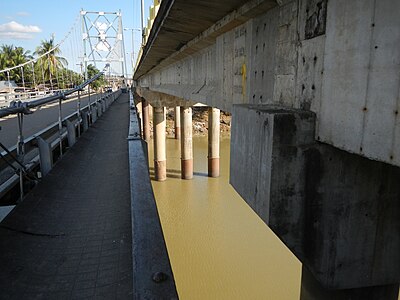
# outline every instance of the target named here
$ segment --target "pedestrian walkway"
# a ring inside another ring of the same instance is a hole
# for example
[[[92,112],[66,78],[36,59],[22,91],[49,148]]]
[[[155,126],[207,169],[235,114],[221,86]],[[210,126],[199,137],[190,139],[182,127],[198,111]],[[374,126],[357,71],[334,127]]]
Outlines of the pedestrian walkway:
[[[93,126],[92,126],[44,179],[38,185],[0,224],[0,299],[94,299],[132,299],[132,242],[127,139],[129,120],[128,94],[122,94]]]

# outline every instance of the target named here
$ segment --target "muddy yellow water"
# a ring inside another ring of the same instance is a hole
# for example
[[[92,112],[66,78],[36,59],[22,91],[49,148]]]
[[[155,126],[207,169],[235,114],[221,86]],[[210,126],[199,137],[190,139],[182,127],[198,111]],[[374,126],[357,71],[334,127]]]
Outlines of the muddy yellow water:
[[[221,178],[207,178],[207,137],[194,138],[194,179],[185,181],[180,179],[180,149],[179,142],[173,139],[167,139],[167,159],[168,179],[164,182],[152,182],[160,217],[178,293],[180,299],[274,299],[287,300],[299,299],[301,275],[301,264],[294,256],[250,208],[228,183],[229,163],[229,139],[224,137],[221,141]],[[149,143],[149,156],[151,171],[153,167],[152,143]]]

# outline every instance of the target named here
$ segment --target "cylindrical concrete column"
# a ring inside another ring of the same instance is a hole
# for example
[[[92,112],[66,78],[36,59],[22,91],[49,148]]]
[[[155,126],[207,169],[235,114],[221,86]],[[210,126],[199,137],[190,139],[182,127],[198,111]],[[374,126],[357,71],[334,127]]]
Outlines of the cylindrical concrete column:
[[[149,104],[147,100],[143,99],[142,106],[143,111],[142,115],[143,121],[143,139],[147,141],[151,140],[150,139],[150,132],[149,113]]]
[[[182,125],[181,126],[181,179],[193,179],[193,161],[192,138],[192,107],[182,108],[180,112]]]
[[[181,129],[180,112],[180,106],[176,106],[174,110],[175,114],[175,121],[174,119],[175,127],[175,139],[180,139],[181,135]]]
[[[138,116],[140,121],[139,126],[140,124],[140,131],[142,134],[143,124],[143,116],[142,112],[143,110],[142,103],[142,99],[140,99],[137,103],[136,105],[137,111]]]
[[[162,181],[166,180],[166,118],[165,107],[154,107],[153,118],[154,145],[154,161],[155,179],[158,181]]]
[[[211,108],[211,106],[208,110],[208,177],[218,177],[220,172],[219,173],[220,147],[220,110],[216,108]]]

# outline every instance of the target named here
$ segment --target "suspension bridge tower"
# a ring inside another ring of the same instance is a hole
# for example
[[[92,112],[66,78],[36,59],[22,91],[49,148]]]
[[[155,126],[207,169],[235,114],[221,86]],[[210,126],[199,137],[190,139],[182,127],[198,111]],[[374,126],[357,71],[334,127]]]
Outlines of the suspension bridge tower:
[[[127,78],[127,70],[125,56],[125,50],[123,34],[122,17],[121,11],[116,12],[86,11],[82,9],[80,13],[81,17],[82,27],[83,55],[83,63],[85,67],[85,78],[87,78],[87,68],[88,64],[93,63],[95,67],[102,69],[106,64],[110,65],[108,77],[114,76],[117,77]]]

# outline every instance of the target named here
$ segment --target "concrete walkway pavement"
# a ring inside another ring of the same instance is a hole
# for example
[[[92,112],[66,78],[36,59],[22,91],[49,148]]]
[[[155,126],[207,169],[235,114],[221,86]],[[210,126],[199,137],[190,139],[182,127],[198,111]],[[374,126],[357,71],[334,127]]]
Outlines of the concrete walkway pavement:
[[[0,299],[6,299],[107,299],[132,299],[132,245],[127,137],[128,133],[129,115],[128,94],[122,94],[110,107],[108,111],[91,127],[57,165],[11,214],[0,223]]]

